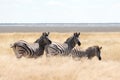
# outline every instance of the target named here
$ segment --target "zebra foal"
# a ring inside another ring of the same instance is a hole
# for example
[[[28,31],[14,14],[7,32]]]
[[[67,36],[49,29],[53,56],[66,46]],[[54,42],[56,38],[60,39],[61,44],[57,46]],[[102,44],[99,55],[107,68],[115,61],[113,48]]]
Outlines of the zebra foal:
[[[96,46],[92,46],[90,47],[89,47],[85,50],[81,50],[81,49],[77,47],[73,48],[73,49],[70,54],[72,54],[70,55],[74,58],[79,58],[79,59],[83,57],[87,57],[88,59],[92,59],[95,55],[98,59],[99,60],[103,59],[101,57],[101,51],[102,47]]]

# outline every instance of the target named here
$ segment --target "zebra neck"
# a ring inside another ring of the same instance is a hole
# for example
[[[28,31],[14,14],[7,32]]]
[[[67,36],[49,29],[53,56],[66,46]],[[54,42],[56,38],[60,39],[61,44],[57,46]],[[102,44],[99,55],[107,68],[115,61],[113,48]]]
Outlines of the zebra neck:
[[[70,41],[69,42],[65,42],[65,44],[67,44],[69,49],[73,49],[75,47],[75,43]]]
[[[92,51],[90,50],[86,50],[86,56],[89,57],[92,53]]]
[[[68,49],[73,49],[75,46],[70,43],[68,45]]]
[[[73,37],[68,38],[64,43],[67,44],[69,49],[73,49],[74,48],[76,44],[73,39]]]
[[[71,50],[75,47],[69,43],[63,43],[67,45],[67,49],[70,50]]]
[[[39,46],[40,49],[44,50],[46,48],[43,46]]]

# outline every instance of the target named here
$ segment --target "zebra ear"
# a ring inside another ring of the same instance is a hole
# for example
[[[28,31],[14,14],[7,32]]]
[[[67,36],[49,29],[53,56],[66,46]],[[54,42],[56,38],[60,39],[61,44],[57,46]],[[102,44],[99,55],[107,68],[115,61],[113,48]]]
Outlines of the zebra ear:
[[[49,34],[49,32],[43,32],[42,35],[44,36],[48,36]]]
[[[99,47],[99,49],[102,49],[102,47]]]
[[[51,33],[49,32],[46,34],[49,35]]]
[[[42,34],[44,37],[45,33],[45,32],[43,32]]]
[[[80,31],[78,34],[79,37],[80,33]]]
[[[77,32],[75,32],[74,35],[75,37],[77,34]]]

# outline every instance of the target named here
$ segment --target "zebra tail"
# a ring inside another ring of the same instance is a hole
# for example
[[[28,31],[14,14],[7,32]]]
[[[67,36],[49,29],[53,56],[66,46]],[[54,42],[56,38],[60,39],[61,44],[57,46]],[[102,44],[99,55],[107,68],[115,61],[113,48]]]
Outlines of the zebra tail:
[[[10,44],[10,48],[12,48],[16,46],[14,44]]]

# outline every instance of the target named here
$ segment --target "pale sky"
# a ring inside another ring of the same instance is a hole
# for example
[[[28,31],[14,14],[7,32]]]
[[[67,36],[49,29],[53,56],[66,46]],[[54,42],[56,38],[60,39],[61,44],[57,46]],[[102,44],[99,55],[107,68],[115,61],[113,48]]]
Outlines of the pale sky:
[[[117,23],[119,22],[120,24],[120,0],[0,0],[0,23],[115,23],[113,22]]]

